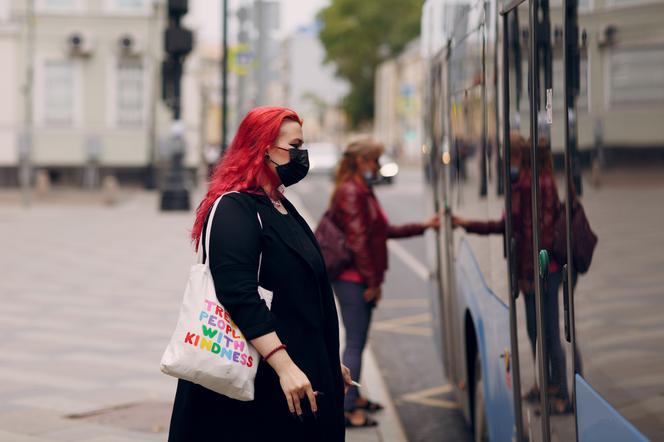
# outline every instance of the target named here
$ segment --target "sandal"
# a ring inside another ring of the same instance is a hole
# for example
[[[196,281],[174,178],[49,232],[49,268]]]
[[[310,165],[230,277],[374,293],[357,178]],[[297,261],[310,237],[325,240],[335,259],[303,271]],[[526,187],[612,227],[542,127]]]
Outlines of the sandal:
[[[569,414],[573,412],[573,404],[567,399],[557,398],[550,402],[550,415],[556,415]]]
[[[523,397],[524,400],[531,403],[536,403],[538,402],[540,398],[540,394],[539,389],[537,385],[534,385]]]
[[[345,416],[345,427],[348,428],[355,428],[374,427],[378,425],[378,422],[369,417],[365,415],[362,423],[358,424],[353,423],[350,418],[346,415]]]
[[[362,405],[360,405],[356,403],[356,409],[361,409],[370,412],[375,412],[383,410],[385,408],[380,403],[369,401],[371,400],[366,399],[366,403]]]

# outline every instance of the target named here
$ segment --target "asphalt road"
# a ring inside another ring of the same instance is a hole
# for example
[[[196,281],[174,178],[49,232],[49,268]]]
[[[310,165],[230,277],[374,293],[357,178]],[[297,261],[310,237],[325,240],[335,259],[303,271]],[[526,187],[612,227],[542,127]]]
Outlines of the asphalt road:
[[[416,270],[426,265],[426,237],[415,238],[399,240],[397,244],[390,247],[390,267],[383,290],[383,299],[375,312],[370,333],[370,343],[407,435],[410,441],[459,441],[470,440],[471,436],[443,373],[442,363],[432,337],[429,283]],[[421,172],[417,169],[401,171],[394,184],[377,187],[376,192],[391,222],[395,224],[422,220],[431,214],[425,213],[425,191]],[[323,176],[314,176],[293,188],[315,220],[320,218],[328,204],[332,188],[331,179]]]

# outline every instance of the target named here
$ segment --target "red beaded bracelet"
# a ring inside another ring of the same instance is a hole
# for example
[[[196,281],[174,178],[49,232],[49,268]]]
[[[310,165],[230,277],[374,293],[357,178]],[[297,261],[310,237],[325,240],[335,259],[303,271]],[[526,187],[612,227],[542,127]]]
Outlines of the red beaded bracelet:
[[[288,347],[284,344],[282,344],[278,346],[270,352],[264,357],[264,361],[267,361],[272,355],[281,350],[284,350]]]

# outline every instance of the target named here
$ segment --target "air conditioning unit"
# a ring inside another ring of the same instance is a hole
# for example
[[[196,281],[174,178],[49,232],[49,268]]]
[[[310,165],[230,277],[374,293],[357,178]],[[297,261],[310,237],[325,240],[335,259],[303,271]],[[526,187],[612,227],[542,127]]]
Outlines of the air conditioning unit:
[[[556,25],[553,27],[552,38],[553,46],[556,47],[562,47],[563,43],[564,30],[562,26]]]
[[[118,38],[118,47],[122,55],[129,56],[136,56],[141,54],[142,49],[136,37],[130,34],[124,34]]]
[[[598,37],[598,43],[599,47],[605,47],[613,45],[616,43],[618,30],[617,26],[613,24],[608,24],[603,27],[600,31]]]
[[[74,56],[78,56],[87,57],[91,55],[93,51],[93,45],[90,36],[85,34],[81,32],[74,32],[67,37],[67,46],[70,54]]]
[[[587,32],[585,29],[581,29],[579,33],[579,46],[582,48],[586,48],[588,43],[588,37]]]

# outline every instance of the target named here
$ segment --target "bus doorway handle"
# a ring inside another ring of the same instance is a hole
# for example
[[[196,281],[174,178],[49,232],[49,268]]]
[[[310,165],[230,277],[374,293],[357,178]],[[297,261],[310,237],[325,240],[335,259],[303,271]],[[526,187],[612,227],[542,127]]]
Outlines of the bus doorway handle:
[[[570,319],[569,298],[568,275],[568,265],[564,264],[562,270],[563,299],[564,309],[564,328],[565,338],[567,342],[571,342],[570,329]]]

